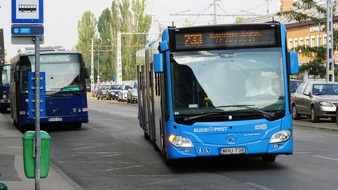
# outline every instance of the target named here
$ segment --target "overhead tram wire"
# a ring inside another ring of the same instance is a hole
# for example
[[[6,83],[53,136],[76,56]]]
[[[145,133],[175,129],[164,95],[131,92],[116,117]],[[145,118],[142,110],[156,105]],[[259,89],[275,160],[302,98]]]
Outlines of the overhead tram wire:
[[[208,5],[207,7],[196,13],[186,13],[192,11],[190,10],[182,11],[174,14],[170,14],[170,16],[189,16],[185,18],[180,20],[172,21],[167,21],[170,22],[177,22],[184,21],[195,16],[197,16],[196,20],[195,19],[194,23],[202,23],[202,21],[197,21],[201,16],[212,16],[214,17],[212,21],[213,21],[214,24],[217,24],[217,20],[216,17],[227,17],[232,16],[230,17],[241,16],[256,16],[259,14],[251,13],[248,11],[251,10],[266,4],[266,3],[261,4],[254,7],[246,11],[241,10],[241,12],[245,12],[248,14],[228,14],[225,10],[220,4],[216,3],[218,1],[222,1],[220,0],[212,0],[214,1],[213,3]],[[216,12],[216,8],[218,8],[224,12],[226,14],[217,14]],[[214,9],[212,13],[207,13],[207,12],[212,6]],[[208,22],[209,24],[210,20],[209,20],[205,22]]]

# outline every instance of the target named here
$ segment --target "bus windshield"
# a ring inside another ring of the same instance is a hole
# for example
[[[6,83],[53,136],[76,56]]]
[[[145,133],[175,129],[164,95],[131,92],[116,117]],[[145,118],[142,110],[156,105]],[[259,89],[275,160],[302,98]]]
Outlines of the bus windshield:
[[[284,87],[283,76],[282,52],[281,48],[257,48],[253,49],[221,50],[205,51],[183,52],[172,53],[171,58],[173,103],[174,115],[187,115],[202,114],[216,112],[251,112],[264,111],[268,112],[273,111],[285,111]]]
[[[46,94],[52,94],[58,92],[80,91],[84,91],[84,84],[80,82],[80,65],[79,58],[77,54],[51,54],[49,55],[40,55],[40,71],[45,72],[46,78]],[[21,89],[22,93],[28,92],[28,87],[27,82],[24,78],[28,77],[28,72],[35,72],[35,56],[28,56],[28,59],[22,59],[27,61],[22,65],[21,74],[20,72],[22,82]]]

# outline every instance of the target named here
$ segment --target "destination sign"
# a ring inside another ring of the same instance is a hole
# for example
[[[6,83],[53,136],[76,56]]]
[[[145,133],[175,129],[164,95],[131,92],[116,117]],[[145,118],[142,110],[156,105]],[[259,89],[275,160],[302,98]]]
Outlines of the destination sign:
[[[217,49],[255,47],[271,47],[276,46],[280,44],[276,34],[276,27],[270,27],[264,28],[260,27],[256,29],[255,27],[247,28],[238,28],[234,27],[230,28],[223,27],[218,27],[209,27],[209,30],[203,29],[196,29],[192,30],[192,28],[173,30],[171,35],[174,39],[174,43],[171,46],[171,50],[174,51],[200,50]]]
[[[70,54],[72,55],[66,54],[52,54],[48,55],[40,55],[40,63],[77,63],[78,61],[78,55],[76,54]],[[35,56],[29,56],[30,61],[33,63],[35,63]]]

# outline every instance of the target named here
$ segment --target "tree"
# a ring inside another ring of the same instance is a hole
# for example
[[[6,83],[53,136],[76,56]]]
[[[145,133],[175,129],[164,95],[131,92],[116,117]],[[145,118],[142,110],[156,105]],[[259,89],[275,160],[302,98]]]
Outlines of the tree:
[[[196,23],[190,20],[186,19],[183,24],[183,26],[188,27],[188,26],[192,26]]]
[[[113,68],[113,64],[112,47],[111,38],[112,40],[111,32],[112,14],[108,7],[102,13],[99,19],[97,26],[99,34],[99,37],[96,43],[95,42],[100,66],[100,76],[101,80],[105,81],[109,81],[113,79],[115,73]]]
[[[239,16],[241,17],[236,17],[235,22],[236,23],[243,23],[245,19],[243,18],[245,17]]]
[[[90,64],[91,60],[90,59],[91,41],[92,37],[94,40],[96,37],[95,35],[96,31],[97,21],[94,15],[94,14],[89,11],[86,11],[78,22],[78,31],[79,37],[78,42],[76,46],[76,49],[82,52],[85,63],[87,68],[90,68]]]
[[[95,65],[97,65],[98,49],[100,53],[100,73],[102,81],[109,81],[113,80],[116,73],[116,51],[117,35],[118,31],[125,33],[130,33],[131,35],[122,35],[121,44],[122,42],[122,64],[123,80],[130,80],[136,78],[136,51],[143,48],[146,43],[146,35],[132,35],[132,33],[148,33],[151,23],[151,16],[144,14],[145,6],[145,0],[113,0],[110,9],[108,8],[102,11],[97,23],[93,15],[85,12],[82,18],[78,25],[79,39],[76,49],[80,50],[83,52],[86,62],[90,64],[90,41],[93,36],[94,40],[96,53],[95,58]],[[98,37],[95,36],[95,28],[97,25]],[[94,31],[92,25],[87,24],[89,23],[93,24],[95,20]]]
[[[277,13],[277,15],[286,17],[289,20],[295,20],[299,22],[307,21],[309,20],[321,25],[326,26],[326,18],[321,18],[320,15],[326,15],[327,11],[325,7],[319,5],[313,0],[299,0],[293,4],[294,9],[292,10]],[[308,71],[312,74],[316,76],[317,75],[324,75],[325,71],[325,66],[324,68],[326,57],[326,47],[322,46],[318,47],[311,47],[303,45],[302,46],[298,46],[293,49],[302,55],[309,57],[310,61],[300,66],[300,72]],[[306,14],[306,11],[301,11],[310,9],[315,9],[318,14],[314,15],[310,15]],[[338,38],[338,33],[334,31],[334,41],[336,42]],[[327,30],[325,26],[323,30]],[[335,7],[337,6],[332,6]]]

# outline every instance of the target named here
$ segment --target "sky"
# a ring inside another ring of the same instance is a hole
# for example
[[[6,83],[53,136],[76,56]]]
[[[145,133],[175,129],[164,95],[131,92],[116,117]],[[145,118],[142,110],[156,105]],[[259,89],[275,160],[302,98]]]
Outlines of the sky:
[[[113,0],[44,0],[44,42],[43,46],[53,45],[63,46],[70,49],[74,48],[78,40],[77,24],[85,11],[91,11],[95,16],[97,20],[105,8],[110,8]],[[214,18],[210,15],[213,11],[212,5],[215,0],[146,0],[146,9],[144,13],[154,15],[154,20],[163,26],[168,26],[173,24],[178,27],[183,25],[183,22],[187,19],[197,25],[203,25],[212,23]],[[264,15],[268,13],[274,13],[278,12],[280,8],[280,0],[216,0],[218,6],[216,7],[217,19],[217,24],[222,24],[233,23],[236,17],[242,15]],[[11,31],[12,19],[11,6],[12,0],[0,0],[0,28],[4,29],[5,47],[7,54],[6,60],[16,55],[17,50],[28,45],[15,45],[11,44]],[[189,16],[199,14],[201,16]]]

